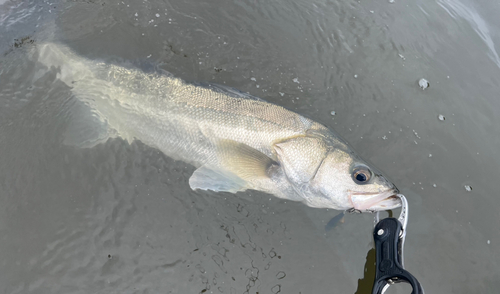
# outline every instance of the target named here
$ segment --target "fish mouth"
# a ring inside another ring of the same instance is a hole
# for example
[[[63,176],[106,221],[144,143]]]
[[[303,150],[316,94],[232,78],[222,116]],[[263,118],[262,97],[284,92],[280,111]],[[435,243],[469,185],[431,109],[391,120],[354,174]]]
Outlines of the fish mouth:
[[[359,192],[349,191],[349,201],[353,207],[352,210],[362,212],[373,212],[383,210],[387,210],[394,209],[401,206],[401,199],[397,196],[398,190],[389,190],[381,193],[379,192]]]

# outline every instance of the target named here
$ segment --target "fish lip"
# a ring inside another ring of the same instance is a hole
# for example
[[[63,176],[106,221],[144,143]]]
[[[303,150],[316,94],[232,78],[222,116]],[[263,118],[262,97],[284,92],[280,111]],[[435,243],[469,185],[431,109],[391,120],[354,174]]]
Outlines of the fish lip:
[[[384,210],[396,208],[402,205],[399,203],[395,205],[385,207],[376,205],[381,203],[385,201],[400,200],[396,195],[400,192],[396,189],[393,189],[382,192],[357,192],[348,190],[349,195],[348,197],[349,201],[352,206],[352,210],[356,211],[365,212],[374,212],[380,210]]]

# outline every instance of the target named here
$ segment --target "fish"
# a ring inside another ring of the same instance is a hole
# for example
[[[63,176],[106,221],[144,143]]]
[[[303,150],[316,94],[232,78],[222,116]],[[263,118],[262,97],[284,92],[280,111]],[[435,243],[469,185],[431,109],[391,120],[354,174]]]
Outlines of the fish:
[[[208,190],[234,193],[247,190],[261,191],[283,199],[302,202],[309,207],[366,212],[394,209],[401,205],[396,186],[373,167],[359,157],[338,134],[324,125],[282,107],[233,88],[216,84],[184,81],[163,70],[145,71],[124,62],[117,63],[88,59],[78,54],[66,45],[58,43],[37,44],[35,56],[40,71],[54,71],[58,80],[71,89],[71,93],[91,109],[92,115],[107,129],[92,143],[97,144],[111,137],[120,137],[130,142],[138,140],[174,159],[183,161],[197,168],[189,178],[189,186],[194,190]]]

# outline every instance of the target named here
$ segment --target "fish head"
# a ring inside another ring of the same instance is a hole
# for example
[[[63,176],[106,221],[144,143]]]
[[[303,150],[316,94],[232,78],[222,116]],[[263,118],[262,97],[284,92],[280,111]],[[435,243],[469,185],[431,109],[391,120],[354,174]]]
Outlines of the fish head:
[[[382,175],[361,159],[343,143],[338,143],[333,146],[322,138],[305,136],[290,139],[275,145],[278,160],[288,181],[308,206],[322,208],[331,208],[341,210],[351,210],[361,212],[370,212],[393,209],[401,205],[400,199],[396,196],[399,192],[397,188]]]

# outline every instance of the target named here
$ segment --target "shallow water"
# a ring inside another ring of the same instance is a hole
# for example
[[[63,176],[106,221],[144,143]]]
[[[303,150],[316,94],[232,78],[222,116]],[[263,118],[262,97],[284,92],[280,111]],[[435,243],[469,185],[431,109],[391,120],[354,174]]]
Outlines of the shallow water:
[[[0,1],[0,243],[0,290],[9,293],[370,293],[372,266],[372,214],[351,215],[327,232],[324,226],[339,212],[312,208],[252,191],[235,194],[190,191],[187,181],[194,168],[172,160],[145,144],[115,138],[93,148],[81,149],[63,144],[65,130],[75,117],[72,92],[50,72],[38,72],[30,58],[33,46],[51,40],[63,42],[85,57],[118,63],[131,63],[147,71],[157,66],[189,81],[211,81],[232,86],[312,118],[337,130],[359,153],[390,177],[409,200],[410,216],[405,251],[405,267],[417,277],[428,293],[495,293],[500,286],[500,214],[496,180],[499,166],[500,110],[499,5],[486,1],[338,1],[143,1],[88,1],[64,2]],[[391,293],[410,293],[406,287],[390,288]],[[419,87],[421,77],[429,81],[430,87],[424,90]]]

